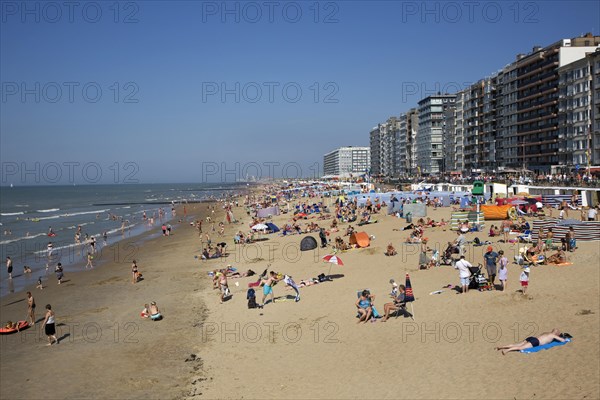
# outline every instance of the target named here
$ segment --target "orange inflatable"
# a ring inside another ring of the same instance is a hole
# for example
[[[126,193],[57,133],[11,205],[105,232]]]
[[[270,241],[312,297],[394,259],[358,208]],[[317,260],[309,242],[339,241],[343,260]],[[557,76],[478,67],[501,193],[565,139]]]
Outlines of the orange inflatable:
[[[509,209],[513,207],[512,205],[508,204],[506,205],[500,205],[502,206],[494,205],[481,205],[480,209],[484,214],[485,221],[490,220],[502,220],[507,218]]]

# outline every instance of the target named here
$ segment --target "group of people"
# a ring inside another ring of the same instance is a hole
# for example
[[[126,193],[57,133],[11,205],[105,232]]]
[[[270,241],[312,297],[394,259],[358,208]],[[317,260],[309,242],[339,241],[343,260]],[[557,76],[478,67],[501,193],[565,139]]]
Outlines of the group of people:
[[[382,317],[381,322],[386,322],[392,312],[397,312],[404,311],[406,305],[405,298],[406,289],[404,285],[398,285],[395,281],[391,280],[392,290],[390,293],[391,301],[383,305],[383,316],[380,315],[374,305],[375,297],[368,289],[366,289],[359,293],[357,301],[355,303],[357,310],[357,324],[364,323],[370,321],[374,322],[377,318]]]

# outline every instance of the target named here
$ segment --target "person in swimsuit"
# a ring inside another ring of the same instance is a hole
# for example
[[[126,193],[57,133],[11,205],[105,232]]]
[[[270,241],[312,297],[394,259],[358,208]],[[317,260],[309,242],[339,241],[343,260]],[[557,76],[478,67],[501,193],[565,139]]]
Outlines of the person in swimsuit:
[[[153,320],[158,320],[162,319],[162,316],[159,309],[158,308],[156,302],[152,301],[150,305],[150,310],[149,308],[150,314],[150,318]]]
[[[131,268],[132,272],[132,284],[135,284],[138,280],[139,276],[138,267],[135,259],[134,261],[133,259]]]
[[[93,262],[92,264],[93,257],[91,253],[89,251],[87,254],[87,263],[85,267],[87,270],[88,266],[90,269],[93,268]]]
[[[372,314],[372,301],[374,300],[374,296],[370,294],[369,290],[363,290],[360,297],[357,300],[355,304],[358,310],[359,315],[359,319],[357,323],[364,322],[366,323],[370,318]]]
[[[266,296],[270,295],[271,297],[271,303],[274,303],[274,294],[272,288],[273,284],[277,281],[274,271],[271,271],[267,277],[263,278],[261,282],[263,286],[263,295],[261,307],[262,305],[264,308]]]
[[[8,255],[6,258],[6,264],[8,275],[8,279],[12,279],[12,276],[13,264],[11,259]]]
[[[496,350],[501,351],[504,356],[507,352],[515,351],[519,351],[524,349],[531,348],[550,343],[554,341],[564,342],[566,340],[560,336],[561,332],[555,327],[552,331],[543,333],[536,337],[528,337],[523,341],[518,343],[495,348]]]
[[[45,331],[45,333],[48,337],[48,346],[50,346],[55,342],[57,345],[59,342],[55,335],[56,335],[55,324],[55,314],[52,310],[50,304],[46,304],[46,313],[44,321],[42,325]]]
[[[220,274],[219,279],[219,285],[221,294],[220,295],[220,303],[222,304],[226,295],[229,293],[228,284],[226,273],[224,271]]]
[[[27,292],[28,310],[28,316],[30,320],[30,324],[31,326],[35,325],[35,310],[36,306],[35,301],[30,291]]]

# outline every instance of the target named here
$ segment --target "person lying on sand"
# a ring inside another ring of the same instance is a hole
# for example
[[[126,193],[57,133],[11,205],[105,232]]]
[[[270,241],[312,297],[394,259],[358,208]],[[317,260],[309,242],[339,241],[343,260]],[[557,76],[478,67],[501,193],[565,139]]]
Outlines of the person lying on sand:
[[[495,350],[502,351],[503,356],[504,355],[509,352],[514,351],[519,351],[524,349],[531,348],[547,344],[552,342],[555,340],[560,342],[564,342],[566,340],[562,336],[561,332],[555,327],[552,331],[543,333],[536,337],[528,337],[523,341],[518,343],[495,348]]]

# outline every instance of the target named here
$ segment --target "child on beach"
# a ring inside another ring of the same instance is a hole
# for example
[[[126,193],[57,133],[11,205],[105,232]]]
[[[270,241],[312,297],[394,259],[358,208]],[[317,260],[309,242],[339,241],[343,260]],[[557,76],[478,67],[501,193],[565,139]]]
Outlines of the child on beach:
[[[141,317],[144,318],[149,318],[150,316],[149,308],[148,304],[144,304],[144,308],[140,314]]]
[[[498,272],[498,277],[501,283],[502,287],[502,291],[506,290],[507,272],[508,258],[504,255],[504,251],[500,250],[498,253],[501,258],[500,258],[499,262],[500,268]]]
[[[525,295],[528,287],[529,282],[529,278],[530,268],[528,267],[521,272],[520,279],[522,290],[522,294]]]
[[[43,278],[39,277],[37,283],[36,289],[40,288],[38,289],[42,290],[43,288],[42,279]]]
[[[56,277],[57,275],[58,284],[61,284],[62,280],[64,276],[63,271],[62,264],[59,262],[56,267],[55,269]]]
[[[90,269],[93,268],[93,264],[92,263],[93,257],[91,253],[89,251],[87,254],[87,263],[85,267],[87,270],[88,266]]]

